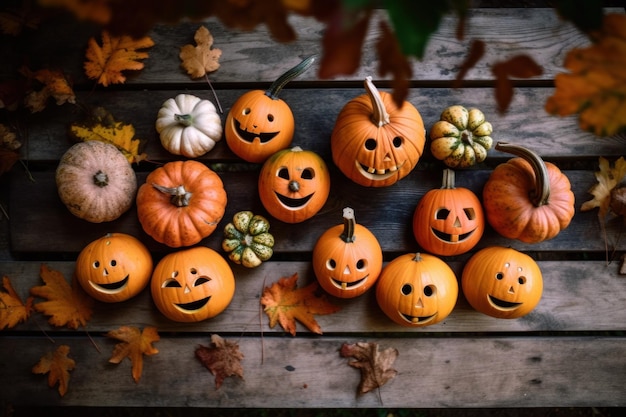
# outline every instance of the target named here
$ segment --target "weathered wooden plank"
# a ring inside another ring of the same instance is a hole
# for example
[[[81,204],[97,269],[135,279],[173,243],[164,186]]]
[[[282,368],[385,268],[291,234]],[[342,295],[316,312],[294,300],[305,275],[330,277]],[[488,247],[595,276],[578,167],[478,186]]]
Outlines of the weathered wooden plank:
[[[103,406],[202,407],[254,407],[321,408],[352,407],[369,408],[388,407],[447,408],[496,407],[625,406],[626,398],[623,387],[626,382],[626,345],[622,337],[557,337],[421,338],[417,339],[371,338],[366,341],[378,343],[380,350],[395,348],[400,353],[392,367],[399,372],[396,377],[380,389],[361,396],[356,395],[360,374],[338,352],[343,343],[353,343],[364,340],[346,337],[302,338],[248,338],[237,335],[222,335],[225,339],[237,342],[243,355],[244,379],[227,377],[220,389],[215,388],[214,377],[194,358],[194,350],[199,344],[208,345],[211,339],[207,336],[163,337],[155,345],[159,354],[144,358],[143,376],[138,384],[132,380],[129,360],[117,365],[107,363],[116,341],[93,337],[102,350],[99,354],[88,339],[57,337],[55,345],[42,337],[5,337],[0,347],[0,366],[3,389],[0,393],[0,404],[31,405],[34,398],[40,406]],[[77,363],[72,372],[68,392],[62,399],[54,388],[48,388],[46,376],[33,374],[29,371],[42,355],[62,344],[70,345],[70,355]]]
[[[503,115],[498,114],[492,88],[467,88],[458,90],[447,88],[411,88],[408,100],[420,111],[427,131],[439,118],[441,113],[447,106],[455,104],[480,108],[494,127],[493,140],[522,144],[534,150],[547,159],[574,157],[578,160],[596,160],[598,156],[620,155],[626,152],[626,136],[600,138],[579,128],[577,120],[574,116],[562,118],[548,115],[542,106],[553,92],[551,88],[517,88],[509,112]],[[71,144],[67,132],[71,123],[82,123],[85,117],[84,108],[103,107],[109,111],[116,120],[133,125],[135,129],[135,137],[142,140],[144,150],[152,161],[161,162],[174,158],[162,146],[154,125],[159,108],[166,99],[185,92],[214,101],[210,90],[180,90],[170,91],[104,91],[96,93],[78,93],[78,106],[67,104],[59,107],[52,105],[44,112],[31,115],[24,121],[28,126],[28,145],[21,150],[23,158],[33,162],[42,161],[52,162],[58,160]],[[318,152],[328,161],[332,161],[330,153],[330,137],[337,117],[341,109],[349,100],[365,93],[363,88],[287,89],[280,95],[292,108],[296,125],[293,144]],[[206,155],[198,159],[206,161],[240,161],[222,140]],[[232,104],[247,90],[237,89],[218,89],[217,93],[224,110],[222,117],[223,125]],[[511,156],[491,149],[487,163],[506,159]],[[423,161],[433,161],[427,141]],[[142,163],[142,169],[150,169],[150,164]]]
[[[391,333],[421,338],[426,333],[544,332],[585,331],[621,331],[626,320],[626,312],[622,307],[626,301],[626,278],[618,275],[616,263],[607,266],[603,261],[538,261],[544,279],[544,289],[541,301],[531,313],[518,319],[496,319],[475,311],[465,299],[461,290],[455,307],[451,314],[441,323],[421,328],[407,328],[397,325],[385,316],[377,305],[374,288],[363,296],[352,299],[329,297],[329,301],[341,308],[336,314],[315,316],[325,334],[360,335]],[[120,303],[95,302],[93,315],[85,329],[93,334],[109,331],[122,325],[155,326],[161,331],[183,333],[191,332],[245,334],[284,334],[279,325],[270,330],[267,316],[261,312],[259,300],[264,287],[269,286],[281,277],[299,274],[298,286],[302,287],[314,282],[315,278],[310,262],[271,262],[253,270],[233,265],[236,282],[235,296],[229,306],[222,314],[200,323],[176,323],[162,316],[153,303],[148,288],[133,299]],[[5,275],[9,277],[19,295],[25,300],[31,287],[44,284],[39,275],[40,262],[2,262],[0,266],[0,277]],[[13,334],[25,331],[34,332],[44,329],[49,332],[60,331],[81,334],[82,328],[77,331],[55,328],[47,324],[44,315],[36,314],[28,321],[4,332]],[[70,281],[74,271],[74,262],[45,262],[49,267],[59,271]],[[448,261],[460,281],[464,262]],[[310,334],[305,327],[298,324],[297,335]]]
[[[348,205],[355,209],[358,222],[366,226],[377,236],[385,253],[398,253],[419,250],[412,232],[412,216],[419,199],[429,190],[441,187],[441,171],[427,170],[415,171],[391,187],[373,188],[358,186],[333,170],[330,195],[325,205],[315,217],[298,224],[288,224],[274,219],[271,229],[276,239],[275,252],[306,255],[311,252],[318,238],[324,230],[341,222],[341,210]],[[138,221],[135,206],[113,222],[93,224],[74,217],[61,202],[57,194],[53,172],[36,172],[35,183],[20,175],[11,182],[10,217],[11,249],[18,255],[45,253],[78,253],[86,244],[108,232],[124,232],[138,237],[154,252],[163,253],[172,251],[145,234]],[[566,171],[575,193],[577,212],[569,226],[553,239],[535,244],[527,244],[502,237],[488,226],[476,249],[491,245],[511,246],[522,251],[586,251],[605,252],[605,243],[601,234],[596,211],[579,212],[580,204],[592,197],[587,191],[596,181],[591,171]],[[208,246],[219,249],[223,236],[222,229],[236,211],[247,209],[269,216],[260,203],[257,190],[258,172],[220,172],[228,195],[227,211],[215,232],[202,242]],[[456,186],[469,188],[480,196],[491,171],[468,170],[457,173]],[[626,241],[617,239],[621,226],[618,221],[609,223],[609,238],[618,245],[618,250],[626,250]],[[138,174],[138,184],[144,184],[146,172]]]

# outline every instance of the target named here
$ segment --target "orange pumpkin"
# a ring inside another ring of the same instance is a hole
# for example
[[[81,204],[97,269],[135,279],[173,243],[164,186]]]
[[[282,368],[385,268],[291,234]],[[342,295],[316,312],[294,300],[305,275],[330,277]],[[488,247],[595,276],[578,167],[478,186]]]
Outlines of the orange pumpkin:
[[[531,257],[512,248],[494,246],[482,249],[470,258],[463,269],[462,278],[462,289],[465,297],[473,308],[480,312],[493,317],[510,319],[524,316],[534,309],[541,299],[543,288],[543,281],[541,272],[538,265]]]
[[[390,186],[410,173],[417,164],[423,152],[425,141],[425,129],[420,113],[411,103],[405,101],[401,107],[397,107],[391,94],[377,91],[370,76],[365,81],[366,93],[349,101],[342,109],[337,117],[331,137],[331,149],[334,163],[346,176],[358,184],[365,186],[377,187]]]
[[[464,253],[473,248],[480,240],[484,231],[485,222],[483,210],[479,199],[471,190],[461,187],[455,187],[455,178],[454,171],[450,169],[444,169],[442,187],[428,191],[419,201],[413,216],[413,230],[415,238],[422,248],[429,252],[439,255],[452,256]]]
[[[331,295],[342,298],[351,298],[361,295],[374,285],[382,269],[383,260],[381,247],[377,239],[371,231],[356,222],[353,209],[348,207],[343,209],[343,215],[344,223],[330,228],[319,237],[313,250],[312,261],[314,272],[321,287]]]
[[[376,297],[378,304],[384,313],[395,323],[408,327],[422,327],[438,323],[445,319],[452,311],[456,303],[458,295],[458,284],[455,274],[445,262],[433,255],[421,253],[409,253],[395,258],[384,267],[379,277],[376,292]]]
[[[130,299],[142,291],[147,285],[150,280],[153,264],[151,254],[141,241],[130,235],[122,233],[109,233],[104,236],[93,241],[83,248],[78,257],[75,266],[75,273],[77,280],[86,293],[99,301],[108,302],[120,302]]]
[[[233,273],[225,259],[215,251],[207,247],[200,246],[171,253],[162,258],[154,269],[151,280],[151,292],[153,300],[161,313],[173,321],[182,322],[197,322],[214,317],[226,309],[234,296],[235,288],[235,281]]]
[[[146,181],[139,189],[137,195],[137,212],[139,220],[145,232],[157,241],[172,247],[190,246],[196,244],[213,232],[224,215],[227,200],[227,196],[220,177],[213,171],[205,165],[196,160],[169,162],[153,171],[147,176]]]
[[[276,219],[289,223],[299,223],[312,217],[324,206],[330,191],[330,175],[326,165],[322,158],[312,151],[307,151],[297,146],[290,149],[281,150],[273,155],[263,164],[259,177],[258,185],[260,200],[267,211]]]
[[[291,143],[295,128],[294,116],[288,104],[277,96],[286,84],[309,68],[316,58],[315,55],[306,59],[280,76],[266,91],[254,90],[247,92],[237,99],[231,108],[227,116],[224,129],[226,142],[230,149],[239,157],[249,162],[256,163],[262,163],[271,155],[280,150],[288,147]]]
[[[494,149],[519,156],[497,166],[491,174],[483,189],[483,204],[488,222],[502,236],[528,243],[537,243],[554,237],[568,226],[575,212],[575,198],[568,178],[554,164],[544,161],[534,152],[521,146],[499,142]]]

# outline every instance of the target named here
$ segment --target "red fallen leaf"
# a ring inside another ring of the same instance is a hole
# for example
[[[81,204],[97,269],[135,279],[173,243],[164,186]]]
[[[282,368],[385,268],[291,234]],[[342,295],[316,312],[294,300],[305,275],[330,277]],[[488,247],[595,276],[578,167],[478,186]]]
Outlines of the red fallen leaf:
[[[409,82],[412,76],[412,68],[407,58],[403,53],[396,37],[393,32],[385,22],[380,22],[381,37],[377,43],[376,47],[379,58],[379,66],[378,71],[379,75],[383,76],[390,72],[393,76],[393,80],[392,85],[393,89],[392,96],[397,106],[401,108],[408,94]]]
[[[460,88],[462,81],[469,70],[474,67],[479,60],[484,56],[485,50],[485,45],[483,41],[478,40],[474,40],[470,46],[469,52],[461,66],[456,78],[453,84],[453,88]]]
[[[211,336],[211,346],[206,346],[200,345],[195,351],[195,356],[215,377],[215,383],[216,389],[220,388],[225,378],[231,376],[237,376],[243,379],[243,368],[240,362],[245,356],[240,352],[238,344],[234,342],[227,341],[215,334]]]
[[[360,342],[353,344],[344,343],[340,350],[341,357],[351,357],[356,359],[347,363],[351,366],[361,370],[361,380],[357,392],[360,395],[381,387],[396,376],[398,372],[392,366],[399,353],[397,349],[393,348],[388,348],[381,352],[378,352],[378,343]]]
[[[509,107],[513,94],[513,84],[510,78],[530,78],[543,74],[543,69],[529,55],[516,55],[507,60],[496,63],[492,67],[492,72],[496,78],[495,92],[496,100],[500,113],[505,113]]]

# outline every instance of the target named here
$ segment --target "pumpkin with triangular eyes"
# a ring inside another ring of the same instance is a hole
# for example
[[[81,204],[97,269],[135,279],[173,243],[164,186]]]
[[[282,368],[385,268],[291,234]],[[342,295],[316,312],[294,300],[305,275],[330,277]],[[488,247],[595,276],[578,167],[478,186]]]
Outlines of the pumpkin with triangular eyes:
[[[463,270],[461,283],[463,292],[467,300],[474,309],[491,317],[510,319],[521,317],[532,311],[538,304],[542,296],[543,288],[543,280],[541,271],[537,263],[528,255],[508,247],[493,246],[482,249],[473,255],[466,264]]]
[[[151,284],[151,292],[153,300],[161,313],[173,321],[182,322],[197,322],[214,317],[226,309],[234,296],[235,286],[234,274],[225,259],[217,252],[207,247],[200,246],[171,253],[163,257],[156,266],[152,275]]]
[[[119,302],[127,300],[135,296],[145,288],[150,280],[153,264],[151,254],[141,241],[130,235],[122,233],[109,233],[104,236],[93,241],[83,248],[77,259],[75,267],[75,273],[77,280],[86,293],[99,301],[108,302]]]
[[[314,216],[325,204],[330,191],[330,175],[324,160],[314,152],[296,146],[290,149],[285,149],[274,154],[263,164],[259,175],[258,188],[260,200],[267,211],[275,218],[287,223],[297,223],[302,222]]]
[[[388,317],[397,324],[408,327],[422,327],[438,323],[445,319],[452,311],[456,304],[459,289],[457,280],[453,271],[444,261],[433,255],[422,253],[409,253],[396,257],[384,267],[379,277],[376,290],[376,298],[379,306]]]

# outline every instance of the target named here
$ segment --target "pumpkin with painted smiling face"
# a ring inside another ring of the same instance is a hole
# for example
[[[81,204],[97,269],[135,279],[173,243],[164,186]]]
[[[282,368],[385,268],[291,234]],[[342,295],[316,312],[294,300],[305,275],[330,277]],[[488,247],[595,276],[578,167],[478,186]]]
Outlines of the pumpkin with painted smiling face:
[[[214,317],[226,309],[234,296],[235,286],[234,274],[225,259],[217,252],[207,247],[196,247],[171,253],[162,258],[155,268],[151,280],[151,292],[153,300],[161,313],[173,321],[182,322],[197,322]]]

